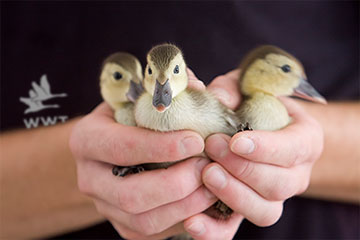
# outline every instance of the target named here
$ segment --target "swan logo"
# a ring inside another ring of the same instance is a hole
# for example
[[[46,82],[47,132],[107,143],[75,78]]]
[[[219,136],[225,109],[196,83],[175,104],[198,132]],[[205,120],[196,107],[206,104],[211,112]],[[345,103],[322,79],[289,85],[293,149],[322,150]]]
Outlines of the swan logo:
[[[50,85],[47,78],[46,73],[40,77],[40,85],[35,82],[32,82],[32,89],[29,90],[29,97],[20,97],[20,102],[24,103],[27,107],[24,112],[25,115],[31,113],[39,112],[45,109],[54,108],[58,108],[61,106],[57,104],[44,104],[43,102],[51,99],[58,98],[67,97],[67,93],[61,93],[55,94],[51,93]],[[52,117],[48,116],[46,117],[40,117],[24,119],[24,123],[27,128],[34,128],[38,127],[41,123],[45,126],[54,125],[59,121],[64,122],[68,119],[68,116],[56,116]]]

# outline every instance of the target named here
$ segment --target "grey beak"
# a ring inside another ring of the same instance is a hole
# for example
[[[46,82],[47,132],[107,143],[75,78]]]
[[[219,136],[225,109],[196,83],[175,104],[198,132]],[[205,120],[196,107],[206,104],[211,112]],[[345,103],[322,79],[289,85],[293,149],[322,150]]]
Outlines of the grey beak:
[[[294,91],[293,95],[307,100],[324,104],[327,104],[327,102],[325,98],[317,92],[313,86],[311,86],[307,80],[303,78],[301,78],[299,86],[294,89]]]
[[[130,101],[135,103],[135,102],[138,98],[144,91],[144,89],[142,85],[141,81],[137,81],[140,83],[137,83],[132,80],[130,82],[130,86],[129,90],[126,94],[127,97]]]
[[[165,85],[161,85],[157,80],[156,83],[156,84],[153,96],[153,105],[159,112],[163,112],[164,111],[170,106],[172,99],[172,93],[168,79],[164,84]]]

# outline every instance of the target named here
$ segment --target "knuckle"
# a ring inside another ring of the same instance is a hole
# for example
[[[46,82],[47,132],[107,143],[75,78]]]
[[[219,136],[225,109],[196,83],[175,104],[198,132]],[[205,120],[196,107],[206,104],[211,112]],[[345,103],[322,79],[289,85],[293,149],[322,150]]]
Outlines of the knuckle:
[[[254,164],[248,160],[244,160],[246,159],[239,161],[239,165],[238,165],[236,177],[239,179],[245,179],[249,176],[251,176],[254,170]]]
[[[154,219],[152,215],[148,213],[144,213],[146,214],[136,215],[134,216],[133,221],[133,225],[135,228],[135,230],[141,234],[148,236],[156,234],[162,231],[159,229],[158,224],[156,224],[154,223]]]
[[[295,195],[296,191],[295,192],[293,185],[289,183],[291,182],[285,181],[287,182],[283,181],[283,182],[276,185],[277,187],[273,189],[270,193],[269,200],[276,201],[281,201],[285,200],[294,195]]]
[[[129,195],[129,191],[124,190],[122,191],[117,191],[117,203],[119,208],[125,212],[131,214],[135,214],[139,212],[139,206],[137,198],[132,194],[130,193]]]
[[[284,156],[288,156],[286,160],[284,161],[283,166],[286,168],[290,168],[303,161],[306,157],[308,153],[308,145],[303,143],[305,142],[301,139],[297,139],[296,141],[289,142],[287,154]]]
[[[282,202],[276,203],[276,206],[271,206],[267,212],[266,210],[260,219],[257,223],[257,225],[263,227],[267,227],[272,225],[276,223],[280,218],[282,214],[283,208]]]
[[[139,203],[139,198],[135,196],[132,194],[128,194],[129,191],[118,191],[117,194],[117,199],[118,207],[125,212],[131,214],[138,214],[141,210],[138,203]]]
[[[308,160],[310,154],[310,148],[309,144],[302,144],[302,147],[298,149],[295,153],[295,156],[291,165],[291,166],[295,166],[297,164]]]

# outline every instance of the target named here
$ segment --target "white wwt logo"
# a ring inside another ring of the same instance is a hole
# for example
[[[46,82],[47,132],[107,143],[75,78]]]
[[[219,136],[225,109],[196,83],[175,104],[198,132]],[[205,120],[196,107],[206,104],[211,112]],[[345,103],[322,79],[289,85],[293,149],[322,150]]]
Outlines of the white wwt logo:
[[[32,89],[29,90],[29,97],[20,97],[20,102],[24,103],[27,107],[24,112],[25,115],[29,113],[38,112],[50,108],[58,108],[61,106],[57,104],[44,104],[43,102],[50,99],[62,97],[67,97],[67,93],[63,93],[55,94],[51,93],[50,85],[45,74],[40,77],[40,85],[35,82],[32,82]],[[54,125],[58,122],[65,122],[68,118],[68,116],[47,116],[45,117],[41,116],[39,117],[23,119],[26,128],[35,128],[41,125],[45,126]]]
[[[47,75],[43,74],[40,80],[40,84],[39,86],[36,82],[32,82],[32,87],[34,88],[29,90],[29,96],[28,98],[22,97],[20,97],[20,101],[24,103],[24,104],[28,106],[24,113],[27,114],[32,112],[36,112],[49,108],[57,108],[61,107],[57,104],[49,105],[45,105],[44,106],[43,101],[59,97],[66,97],[67,95],[66,93],[54,94],[52,94],[50,90],[50,86],[47,79]]]
[[[60,122],[65,123],[68,118],[68,116],[56,116],[50,117],[52,116],[48,116],[44,117],[39,117],[24,119],[23,120],[26,127],[27,128],[36,128],[40,126],[40,125],[47,126],[54,125]]]

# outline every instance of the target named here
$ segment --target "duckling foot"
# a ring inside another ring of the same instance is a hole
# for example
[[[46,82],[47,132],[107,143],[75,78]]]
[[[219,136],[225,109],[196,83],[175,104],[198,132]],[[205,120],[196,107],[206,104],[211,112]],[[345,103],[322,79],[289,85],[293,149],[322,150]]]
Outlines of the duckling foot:
[[[238,127],[238,131],[237,132],[249,131],[253,131],[253,130],[250,126],[249,122],[244,123],[246,124],[241,123]]]
[[[211,217],[215,219],[222,220],[226,220],[232,216],[233,210],[224,203],[223,202],[219,200],[213,205],[205,211],[206,214]]]
[[[130,166],[126,167],[118,166],[114,166],[112,170],[113,175],[121,177],[124,177],[128,175],[133,174],[139,173],[145,170],[142,166],[138,165],[140,166]]]
[[[221,201],[217,201],[215,207],[215,209],[217,209],[219,213],[219,217],[217,218],[222,219],[226,219],[231,216],[231,215],[233,212],[233,210],[224,203]]]

